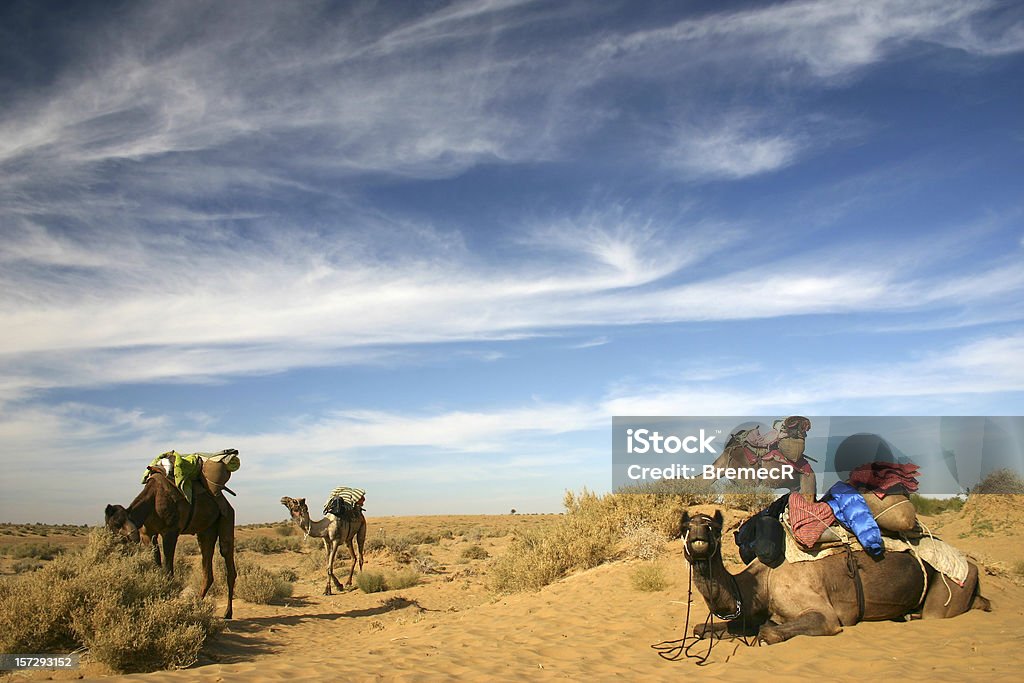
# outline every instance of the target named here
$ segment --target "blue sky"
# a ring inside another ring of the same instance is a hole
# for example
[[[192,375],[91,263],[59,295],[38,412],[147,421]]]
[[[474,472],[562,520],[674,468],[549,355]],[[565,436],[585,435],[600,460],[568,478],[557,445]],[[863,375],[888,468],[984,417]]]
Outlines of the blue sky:
[[[564,489],[611,487],[610,417],[629,414],[1021,415],[1024,402],[1024,8],[1017,2],[961,0],[643,3],[494,1],[441,3],[5,3],[0,18],[0,463],[0,520],[97,522],[104,503],[132,500],[142,465],[160,452],[239,448],[244,464],[232,481],[240,522],[282,519],[282,495],[320,500],[337,484],[366,487],[370,514],[557,511]]]

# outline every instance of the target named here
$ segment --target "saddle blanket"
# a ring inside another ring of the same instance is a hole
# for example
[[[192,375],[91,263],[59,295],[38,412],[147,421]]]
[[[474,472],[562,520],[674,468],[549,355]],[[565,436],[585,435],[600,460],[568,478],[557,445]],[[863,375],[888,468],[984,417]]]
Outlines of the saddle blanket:
[[[951,545],[931,535],[919,535],[901,534],[900,538],[882,534],[883,545],[886,552],[909,552],[962,586],[968,575],[969,568],[967,559],[960,551]],[[786,541],[785,556],[787,562],[812,561],[844,552],[844,545],[849,545],[853,551],[864,550],[855,536],[840,525],[830,526],[828,531],[833,533],[840,540],[833,542],[819,544],[810,549],[802,547],[794,536],[789,523],[788,509],[782,513],[780,520],[786,532],[785,537]]]

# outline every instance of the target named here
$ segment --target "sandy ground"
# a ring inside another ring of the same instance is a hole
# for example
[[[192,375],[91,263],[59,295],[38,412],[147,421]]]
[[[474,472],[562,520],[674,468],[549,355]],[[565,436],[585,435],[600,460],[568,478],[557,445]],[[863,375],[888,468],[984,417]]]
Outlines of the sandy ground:
[[[188,670],[103,678],[107,681],[220,681],[371,680],[435,680],[449,678],[480,680],[565,679],[580,680],[696,678],[734,681],[827,674],[830,680],[901,677],[905,680],[1020,680],[1024,662],[1024,583],[1017,563],[1024,561],[1024,510],[992,500],[956,512],[925,518],[930,528],[983,564],[982,590],[995,606],[991,613],[975,611],[951,620],[863,623],[830,638],[799,637],[780,645],[755,647],[727,641],[716,644],[706,665],[698,666],[695,660],[664,661],[650,645],[681,637],[686,609],[688,576],[679,541],[672,542],[660,560],[671,583],[661,592],[638,592],[629,581],[638,561],[618,561],[572,575],[538,592],[496,597],[486,587],[487,560],[460,560],[462,550],[477,543],[495,557],[508,545],[507,529],[549,522],[545,516],[383,518],[369,521],[371,534],[450,529],[455,537],[422,546],[443,573],[427,575],[420,586],[371,595],[354,590],[335,596],[321,596],[323,582],[308,570],[296,584],[294,596],[283,605],[256,605],[236,600],[234,618],[223,633],[209,641],[198,664]],[[254,556],[267,566],[300,566],[298,553]],[[369,556],[366,569],[398,568],[397,559],[384,552]],[[694,592],[690,624],[703,623],[708,611],[701,597]],[[726,551],[727,565],[738,571],[734,546]],[[103,671],[91,665],[78,675],[97,676]],[[746,513],[730,513],[726,523],[737,524]],[[692,649],[704,654],[705,643]],[[270,534],[272,529],[245,532]]]

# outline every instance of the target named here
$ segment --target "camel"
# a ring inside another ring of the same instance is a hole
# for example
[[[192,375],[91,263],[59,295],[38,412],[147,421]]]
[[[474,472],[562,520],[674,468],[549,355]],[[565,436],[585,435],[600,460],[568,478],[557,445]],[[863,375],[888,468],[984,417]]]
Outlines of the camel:
[[[939,573],[927,565],[922,566],[909,552],[886,552],[876,559],[859,550],[807,562],[785,563],[773,569],[756,559],[737,575],[725,570],[721,553],[723,516],[717,510],[714,516],[683,514],[684,554],[693,569],[693,580],[711,612],[727,623],[714,625],[712,636],[728,628],[733,633],[755,634],[768,645],[781,642],[798,635],[834,635],[857,622],[898,619],[920,609],[922,618],[946,618],[956,616],[972,609],[990,610],[990,602],[979,594],[978,568],[972,562],[963,588],[948,579],[944,581]],[[697,626],[693,634],[701,639],[712,630]],[[851,573],[849,561],[857,564],[860,584]]]
[[[755,480],[770,489],[786,489],[804,494],[809,500],[813,500],[816,492],[816,476],[803,459],[803,439],[784,439],[779,443],[787,445],[785,462],[758,458],[754,463],[749,462],[744,452],[744,444],[734,435],[729,440],[719,456],[712,465],[717,473],[729,468],[742,470],[752,468],[764,473],[765,478]],[[781,465],[786,464],[798,466],[798,461],[804,468],[803,472],[796,468],[791,476],[781,476]],[[774,469],[780,476],[770,477],[766,475]]]
[[[225,562],[227,585],[227,607],[223,618],[231,620],[236,571],[234,557],[234,510],[221,493],[216,499],[205,487],[193,482],[194,509],[190,511],[190,505],[185,497],[159,467],[150,467],[152,473],[147,480],[142,491],[127,508],[117,505],[106,505],[105,520],[107,528],[135,542],[152,543],[156,564],[173,576],[176,544],[180,535],[196,535],[202,556],[203,585],[199,597],[205,597],[213,583],[213,552],[217,543]],[[156,540],[159,534],[163,548],[163,563]]]
[[[352,558],[352,565],[346,586],[351,586],[357,561],[361,572],[363,567],[363,549],[366,536],[366,520],[360,507],[345,518],[340,518],[330,514],[318,521],[311,521],[305,498],[295,499],[288,497],[282,497],[281,502],[289,511],[293,522],[308,536],[322,539],[327,555],[327,581],[324,595],[332,595],[332,583],[343,592],[343,587],[334,574],[333,567],[336,555],[344,541]],[[358,542],[358,560],[353,545],[353,538]]]

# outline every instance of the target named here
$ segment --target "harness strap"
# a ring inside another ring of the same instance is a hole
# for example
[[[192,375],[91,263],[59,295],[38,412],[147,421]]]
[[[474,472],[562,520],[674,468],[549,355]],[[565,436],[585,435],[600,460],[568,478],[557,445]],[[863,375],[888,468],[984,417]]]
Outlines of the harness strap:
[[[860,573],[859,564],[854,553],[849,545],[845,545],[848,575],[853,579],[856,591],[858,615],[857,613],[857,622],[862,621],[865,613],[865,599],[863,585]]]

